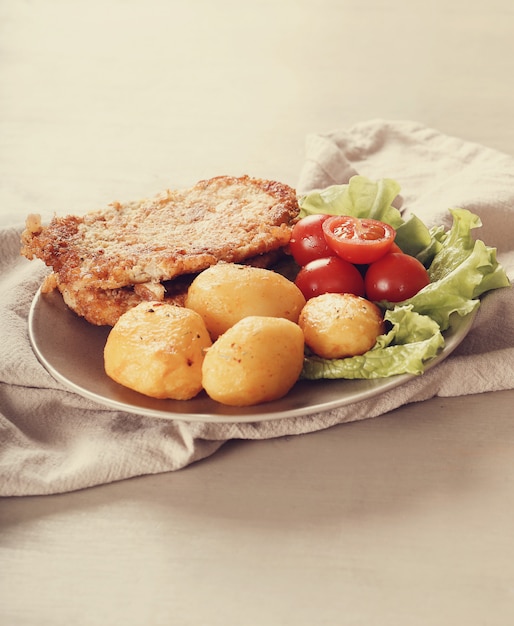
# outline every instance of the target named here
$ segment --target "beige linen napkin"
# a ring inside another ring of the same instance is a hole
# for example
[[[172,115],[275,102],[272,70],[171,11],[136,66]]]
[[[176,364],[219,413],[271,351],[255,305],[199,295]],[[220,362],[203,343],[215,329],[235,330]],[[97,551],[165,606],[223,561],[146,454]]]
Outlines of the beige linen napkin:
[[[374,398],[315,415],[243,424],[192,423],[128,414],[101,406],[69,391],[49,375],[34,356],[28,340],[27,317],[30,303],[46,271],[38,262],[29,262],[19,256],[20,227],[0,230],[0,496],[59,493],[146,474],[176,470],[212,454],[228,439],[258,439],[311,432],[345,422],[378,416],[407,403],[437,396],[451,396],[514,388],[514,290],[505,288],[486,295],[469,335],[450,357],[423,375]],[[439,132],[416,123],[374,120],[340,131],[307,137],[306,160],[297,185],[301,192],[345,181],[356,172],[375,179],[386,177],[395,178],[402,186],[403,210],[415,213],[428,224],[449,223],[448,207],[460,206],[479,214],[484,224],[478,236],[498,250],[498,257],[512,280],[514,276],[514,157]]]

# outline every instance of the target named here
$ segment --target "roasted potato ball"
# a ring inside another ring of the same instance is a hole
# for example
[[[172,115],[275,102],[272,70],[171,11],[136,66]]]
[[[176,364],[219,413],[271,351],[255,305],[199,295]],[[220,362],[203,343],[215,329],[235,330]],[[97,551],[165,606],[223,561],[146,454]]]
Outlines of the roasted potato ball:
[[[300,312],[305,303],[304,296],[295,284],[280,274],[270,270],[249,266],[225,263],[218,263],[200,273],[190,285],[185,303],[186,307],[194,310],[201,315],[213,340],[244,317],[253,316],[282,317],[296,323]]]
[[[187,400],[197,395],[202,388],[202,366],[205,350],[211,346],[212,341],[200,315],[188,309],[159,302],[143,302],[122,315],[110,332],[104,350],[104,361],[106,374],[120,384],[151,397]]]
[[[304,350],[304,338],[300,327],[295,323],[283,318],[256,316],[249,316],[239,321],[218,338],[207,352],[202,366],[203,378],[203,385],[208,395],[214,400],[227,405],[238,406],[253,405],[277,399],[285,395],[297,381],[303,366]]]
[[[382,313],[375,304],[361,297],[351,294],[327,293],[308,300],[299,317],[299,325],[303,331],[306,345],[318,356],[329,359],[349,357],[362,354],[372,348],[378,336],[384,332],[384,325]]]

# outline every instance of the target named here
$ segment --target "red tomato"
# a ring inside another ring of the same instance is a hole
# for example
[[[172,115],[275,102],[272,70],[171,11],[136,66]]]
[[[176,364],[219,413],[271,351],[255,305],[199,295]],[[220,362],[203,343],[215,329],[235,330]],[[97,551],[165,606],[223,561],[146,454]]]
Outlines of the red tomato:
[[[364,296],[365,292],[364,285],[364,280],[357,268],[353,265],[337,256],[332,256],[313,260],[306,264],[299,272],[296,278],[295,283],[302,292],[305,298],[308,299],[328,292],[333,293],[351,293],[360,296]]]
[[[369,300],[376,301],[387,300],[391,302],[400,302],[413,296],[430,282],[428,273],[423,264],[414,257],[403,253],[389,253],[370,265],[365,276],[365,286],[366,296]]]
[[[292,255],[297,264],[301,266],[305,265],[312,260],[334,255],[334,253],[329,247],[325,238],[322,227],[323,222],[330,216],[322,214],[313,214],[299,220],[295,225],[292,230],[289,246]]]
[[[370,264],[386,254],[393,244],[396,232],[391,226],[378,220],[341,215],[327,218],[322,225],[325,237],[329,246],[344,260],[357,264]]]
[[[394,241],[388,252],[391,253],[403,253],[403,251]]]

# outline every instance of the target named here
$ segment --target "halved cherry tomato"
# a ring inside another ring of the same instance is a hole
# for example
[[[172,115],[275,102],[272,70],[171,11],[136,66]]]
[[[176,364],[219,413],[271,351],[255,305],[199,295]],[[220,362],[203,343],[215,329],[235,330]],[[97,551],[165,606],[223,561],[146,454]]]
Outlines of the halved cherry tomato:
[[[301,266],[305,265],[312,260],[335,255],[334,251],[330,249],[325,238],[322,227],[323,222],[330,216],[323,214],[313,214],[299,220],[292,229],[291,238],[289,244],[289,248],[292,255],[297,264]]]
[[[331,256],[311,261],[301,268],[296,278],[295,282],[297,286],[302,292],[305,298],[308,299],[326,293],[351,293],[360,296],[364,296],[365,292],[364,285],[364,280],[359,271],[354,265],[344,260],[337,256]]]
[[[373,219],[363,218],[357,218],[350,216],[339,215],[327,218],[322,225],[324,234],[329,247],[333,249],[336,254],[345,260],[357,264],[370,264],[386,254],[393,244],[396,234],[395,229],[388,224]]]
[[[430,282],[427,270],[419,260],[412,256],[402,253],[389,253],[370,265],[365,276],[365,289],[367,298],[375,302],[385,300],[392,302],[400,302],[413,296]]]

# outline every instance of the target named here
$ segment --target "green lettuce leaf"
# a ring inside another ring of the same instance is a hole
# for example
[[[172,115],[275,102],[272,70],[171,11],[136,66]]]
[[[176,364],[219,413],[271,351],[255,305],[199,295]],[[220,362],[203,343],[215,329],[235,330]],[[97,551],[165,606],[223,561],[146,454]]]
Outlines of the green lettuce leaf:
[[[408,220],[396,227],[396,232],[395,243],[401,248],[404,253],[417,257],[427,268],[438,250],[440,245],[435,235],[436,233],[429,230],[425,224],[417,216],[412,215]]]
[[[450,317],[454,313],[464,316],[479,306],[479,296],[492,289],[510,286],[510,282],[505,272],[496,259],[496,249],[486,246],[481,240],[472,238],[472,230],[481,226],[479,217],[464,209],[449,209],[453,217],[453,225],[440,242],[440,247],[428,270],[431,282],[414,296],[401,304],[410,306],[420,314],[429,316],[437,322],[444,332],[450,325]],[[398,306],[389,303],[389,307]]]
[[[299,200],[301,218],[311,214],[350,215],[354,217],[376,219],[389,224],[395,228],[399,227],[404,221],[399,210],[392,206],[392,203],[400,191],[399,183],[391,179],[383,179],[375,182],[363,176],[353,176],[347,184],[330,186],[325,189],[307,194]]]

